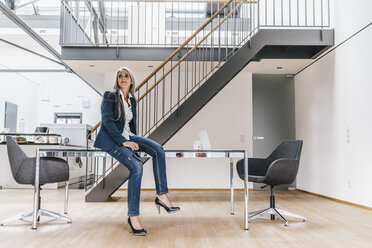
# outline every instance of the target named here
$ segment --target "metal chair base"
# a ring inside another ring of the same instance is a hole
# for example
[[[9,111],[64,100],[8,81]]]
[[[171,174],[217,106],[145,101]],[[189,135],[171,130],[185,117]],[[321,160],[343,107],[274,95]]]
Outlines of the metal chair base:
[[[43,209],[39,209],[38,213],[38,217],[43,216],[52,218],[65,221],[68,223],[72,223],[71,218],[67,217],[57,213],[47,210]],[[2,227],[5,223],[12,222],[18,220],[22,220],[29,217],[32,217],[33,213],[33,211],[31,211],[11,217],[1,221],[0,224]]]
[[[283,217],[286,216],[293,217],[301,219],[305,222],[306,220],[306,218],[302,216],[289,212],[288,211],[276,208],[268,208],[266,209],[259,210],[251,212],[248,213],[252,215],[249,217],[249,221],[257,218],[262,217],[266,215],[274,215],[276,216],[283,221],[285,226],[288,226],[288,221]]]

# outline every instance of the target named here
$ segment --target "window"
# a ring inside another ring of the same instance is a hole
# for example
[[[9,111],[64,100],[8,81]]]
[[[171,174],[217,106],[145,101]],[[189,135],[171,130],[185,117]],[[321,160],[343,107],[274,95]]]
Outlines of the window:
[[[82,113],[55,113],[54,122],[54,123],[59,124],[81,124],[82,122]]]

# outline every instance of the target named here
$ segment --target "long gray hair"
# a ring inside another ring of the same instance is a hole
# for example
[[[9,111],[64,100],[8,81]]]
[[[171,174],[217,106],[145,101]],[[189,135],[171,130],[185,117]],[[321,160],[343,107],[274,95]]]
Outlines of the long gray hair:
[[[121,90],[118,84],[118,76],[121,71],[125,70],[128,72],[132,83],[129,91],[136,102],[135,93],[135,80],[133,72],[128,68],[129,67],[124,66],[118,69],[116,73],[115,83],[113,87],[113,92],[116,96],[116,99],[118,99],[117,104],[118,102],[118,118],[115,120],[119,120],[122,112],[125,114],[123,104],[123,102],[120,96],[120,90]]]

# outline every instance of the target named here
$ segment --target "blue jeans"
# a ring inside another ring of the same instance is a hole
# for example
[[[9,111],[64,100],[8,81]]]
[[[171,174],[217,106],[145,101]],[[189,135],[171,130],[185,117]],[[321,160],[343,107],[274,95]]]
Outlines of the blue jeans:
[[[141,183],[143,172],[143,166],[142,162],[138,159],[135,153],[129,148],[122,146],[117,146],[106,152],[109,154],[130,170],[130,174],[128,181],[128,216],[139,216],[140,193]],[[130,141],[137,143],[139,146],[139,150],[143,151],[152,156],[153,160],[153,171],[155,180],[156,190],[157,194],[163,194],[168,193],[167,181],[166,174],[166,170],[165,155],[163,147],[157,143],[147,138],[139,136],[131,136]]]

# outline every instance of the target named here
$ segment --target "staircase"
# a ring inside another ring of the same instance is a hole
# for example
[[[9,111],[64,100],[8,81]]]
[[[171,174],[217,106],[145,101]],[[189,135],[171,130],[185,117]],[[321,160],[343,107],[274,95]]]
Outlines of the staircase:
[[[107,176],[103,177],[100,177],[92,187],[86,194],[85,197],[85,202],[102,202],[107,200],[107,198],[113,194],[128,178],[130,173],[128,169],[124,165],[114,166],[113,171],[107,172]]]
[[[300,13],[298,4],[296,15],[298,21],[295,29],[283,24],[284,14],[282,5],[280,28],[275,28],[275,10],[272,17],[267,14],[268,2],[275,1],[234,1],[230,0],[217,10],[211,13],[211,17],[196,31],[187,39],[142,82],[136,87],[138,116],[138,134],[149,138],[163,145],[196,114],[244,68],[249,62],[272,58],[288,59],[299,58],[307,59],[316,57],[334,44],[333,30],[324,28],[323,19],[323,7],[321,14],[321,26],[317,26],[318,22],[315,19],[315,5],[314,12],[313,25],[302,27],[300,23]],[[117,163],[111,166],[109,171],[104,170],[103,176],[99,177],[92,187],[87,190],[86,201],[104,201],[120,187],[128,178],[129,172],[125,167]],[[268,19],[272,19],[272,23],[268,23]],[[94,131],[97,132],[98,124]]]
[[[314,30],[277,30],[261,29],[253,37],[240,48],[217,70],[181,104],[163,121],[160,124],[156,123],[142,132],[142,135],[148,135],[149,138],[156,141],[161,144],[164,144],[179,130],[240,72],[249,62],[270,58],[314,58],[326,49],[333,44],[333,30],[322,31]],[[320,40],[320,32],[323,32],[323,41]]]

